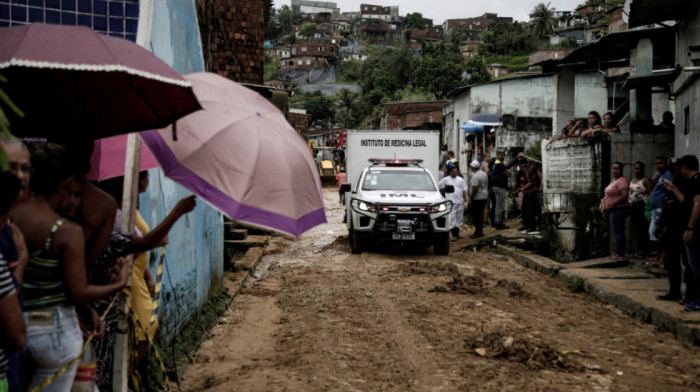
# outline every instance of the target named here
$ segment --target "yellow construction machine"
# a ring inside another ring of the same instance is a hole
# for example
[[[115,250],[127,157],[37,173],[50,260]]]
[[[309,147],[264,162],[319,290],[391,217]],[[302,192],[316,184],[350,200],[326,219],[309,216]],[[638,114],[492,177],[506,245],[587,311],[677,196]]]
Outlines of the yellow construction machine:
[[[318,168],[321,179],[324,184],[334,183],[342,163],[341,157],[337,149],[330,147],[315,147],[313,141],[309,141],[309,146]]]

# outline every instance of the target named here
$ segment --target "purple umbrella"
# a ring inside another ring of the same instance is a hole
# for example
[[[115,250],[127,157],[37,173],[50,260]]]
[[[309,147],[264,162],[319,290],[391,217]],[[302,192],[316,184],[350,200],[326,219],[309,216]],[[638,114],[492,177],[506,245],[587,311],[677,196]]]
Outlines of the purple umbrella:
[[[24,118],[10,118],[14,135],[29,137],[65,138],[73,136],[99,138],[138,131],[165,127],[178,118],[201,108],[188,82],[167,64],[148,51],[129,41],[96,33],[87,27],[65,26],[45,24],[32,24],[0,29],[0,73],[9,80],[2,88],[16,105],[26,114]]]
[[[172,127],[140,134],[168,177],[177,182],[231,218],[297,236],[315,226],[326,222],[323,201],[321,183],[316,165],[305,142],[276,107],[259,94],[224,77],[210,73],[197,73],[184,76],[192,83],[195,94],[205,109],[191,114],[176,122],[177,141],[171,138]]]

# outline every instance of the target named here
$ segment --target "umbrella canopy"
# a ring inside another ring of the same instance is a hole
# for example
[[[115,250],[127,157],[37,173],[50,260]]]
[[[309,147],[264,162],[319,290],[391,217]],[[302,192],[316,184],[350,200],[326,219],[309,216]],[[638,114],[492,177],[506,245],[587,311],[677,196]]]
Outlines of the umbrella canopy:
[[[184,76],[193,83],[193,88],[204,109],[180,120],[175,124],[178,140],[171,139],[171,127],[155,131],[141,132],[142,138],[158,161],[166,175],[233,219],[276,230],[296,236],[315,226],[326,222],[320,179],[316,165],[305,142],[275,106],[257,93],[219,75],[208,73],[196,73]]]
[[[178,118],[201,108],[188,82],[166,63],[135,43],[122,39],[99,34],[86,27],[37,24],[0,28],[0,73],[9,80],[1,87],[25,114],[25,118],[11,117],[13,134],[22,137],[44,137],[55,140],[74,136],[99,138],[168,126]]]
[[[500,117],[498,114],[486,113],[481,113],[476,115],[471,119],[465,123],[460,126],[460,129],[464,130],[468,132],[475,132],[479,133],[484,131],[484,126],[488,126],[495,127],[501,125],[500,121]]]
[[[96,140],[92,156],[90,158],[90,171],[87,176],[88,180],[100,181],[124,175],[126,157],[127,135],[119,135],[113,137]],[[140,164],[140,171],[158,167],[158,163],[148,149],[142,144]]]

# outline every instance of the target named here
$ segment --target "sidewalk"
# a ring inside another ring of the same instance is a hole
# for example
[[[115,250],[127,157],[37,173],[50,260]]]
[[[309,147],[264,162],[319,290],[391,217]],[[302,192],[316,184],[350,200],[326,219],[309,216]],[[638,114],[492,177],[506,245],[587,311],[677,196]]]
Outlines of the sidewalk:
[[[626,260],[612,261],[607,258],[596,259],[570,263],[562,263],[519,249],[498,244],[495,249],[496,252],[509,256],[524,266],[565,281],[572,287],[581,288],[606,303],[612,304],[630,315],[643,321],[651,323],[661,330],[671,332],[681,341],[688,344],[700,345],[700,312],[685,312],[679,302],[662,301],[655,298],[659,295],[665,294],[668,290],[668,281],[666,277],[660,277],[636,268]]]

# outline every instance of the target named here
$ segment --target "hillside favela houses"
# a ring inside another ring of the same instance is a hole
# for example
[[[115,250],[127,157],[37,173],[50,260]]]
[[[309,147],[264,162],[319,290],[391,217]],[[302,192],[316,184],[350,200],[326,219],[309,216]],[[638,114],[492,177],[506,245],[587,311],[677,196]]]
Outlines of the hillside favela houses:
[[[532,54],[530,62],[541,69],[542,73],[458,88],[448,96],[451,100],[444,108],[444,137],[454,151],[463,151],[472,148],[459,126],[478,113],[499,113],[503,125],[483,144],[486,150],[506,149],[511,157],[528,148],[541,148],[544,180],[542,203],[544,220],[553,230],[547,235],[560,245],[557,257],[562,260],[584,259],[607,254],[609,236],[606,222],[601,222],[590,206],[597,205],[603,188],[610,182],[610,162],[619,161],[624,164],[624,175],[630,178],[634,161],[646,163],[646,176],[654,177],[654,160],[657,155],[680,156],[700,152],[699,76],[700,70],[700,2],[676,1],[670,6],[647,0],[629,0],[626,5],[630,15],[622,14],[622,6],[611,10],[578,10],[586,26],[599,22],[593,15],[616,15],[608,19],[615,25],[606,35],[585,37],[587,44],[573,50],[543,50]],[[550,141],[571,120],[585,119],[589,111],[610,112],[620,132],[581,138]],[[659,126],[665,112],[671,112],[675,120],[675,131]],[[635,241],[628,241],[628,251],[634,251]],[[465,165],[468,157],[461,153],[460,164]]]

